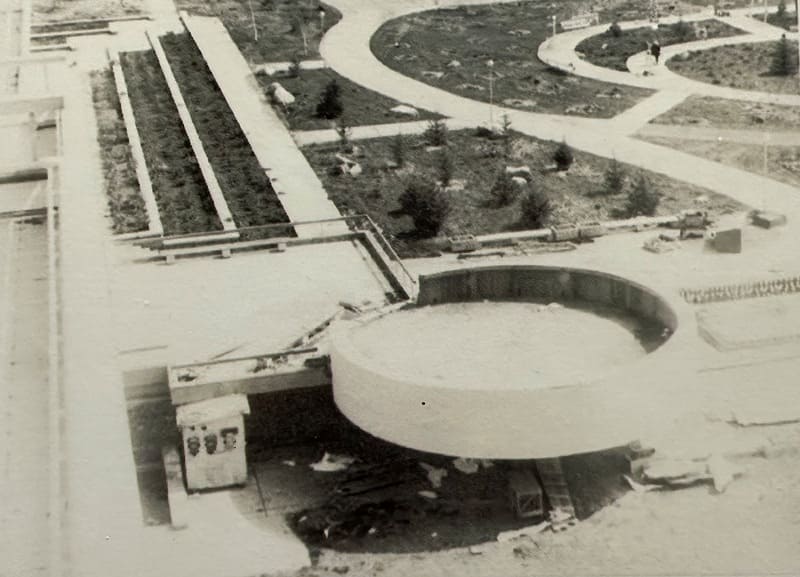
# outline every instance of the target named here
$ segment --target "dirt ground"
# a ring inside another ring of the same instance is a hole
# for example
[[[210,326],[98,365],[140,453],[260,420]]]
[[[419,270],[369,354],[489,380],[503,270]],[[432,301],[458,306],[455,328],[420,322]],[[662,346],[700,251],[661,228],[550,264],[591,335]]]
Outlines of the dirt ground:
[[[707,485],[672,491],[642,493],[629,492],[612,504],[566,532],[558,533],[546,532],[505,543],[490,543],[480,549],[480,555],[463,548],[413,554],[358,554],[322,550],[314,567],[296,573],[295,577],[331,577],[339,575],[404,577],[408,575],[423,575],[427,577],[500,575],[507,577],[538,575],[732,575],[795,574],[800,564],[800,454],[797,449],[800,438],[800,427],[796,424],[767,428],[775,444],[767,452],[742,458],[735,463],[744,469],[744,474],[719,495]]]
[[[677,106],[653,120],[652,123],[663,124],[692,125],[725,128],[744,128],[754,130],[789,130],[793,127],[800,126],[800,107],[731,100],[693,95]]]
[[[767,165],[765,171],[764,162],[764,147],[755,145],[724,142],[715,142],[665,138],[644,137],[643,140],[666,146],[672,147],[701,157],[758,174],[766,174],[771,178],[800,188],[800,147],[786,147],[772,146],[767,148]]]
[[[112,18],[116,17],[143,14],[147,12],[147,0],[33,0],[34,22],[61,22],[66,20]]]

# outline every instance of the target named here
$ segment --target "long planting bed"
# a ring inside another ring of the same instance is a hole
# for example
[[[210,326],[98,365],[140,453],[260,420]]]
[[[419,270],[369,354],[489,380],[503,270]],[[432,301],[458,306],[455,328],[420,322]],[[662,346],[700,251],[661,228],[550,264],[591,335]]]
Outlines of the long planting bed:
[[[236,224],[239,228],[279,223],[288,223],[289,219],[269,179],[260,165],[194,41],[186,34],[171,34],[160,38],[171,68],[176,78],[196,128],[205,146],[209,160],[214,170]],[[291,227],[284,229],[273,230],[266,234],[285,236],[292,233]]]
[[[141,139],[146,163],[149,171],[165,234],[174,235],[221,230],[222,226],[173,102],[153,51],[121,53],[120,58]]]

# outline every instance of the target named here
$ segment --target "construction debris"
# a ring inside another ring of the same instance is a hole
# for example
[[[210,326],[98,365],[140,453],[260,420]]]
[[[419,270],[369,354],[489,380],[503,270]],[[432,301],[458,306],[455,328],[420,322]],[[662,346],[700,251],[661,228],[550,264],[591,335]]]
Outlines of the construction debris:
[[[442,468],[438,468],[424,462],[420,462],[420,466],[426,471],[428,479],[431,483],[432,487],[436,489],[440,488],[442,484],[442,479],[448,475],[448,471]]]
[[[505,531],[498,534],[497,541],[501,543],[508,542],[524,536],[528,536],[530,537],[542,532],[551,527],[550,521],[544,521],[537,524],[515,530]]]
[[[625,478],[635,491],[640,492],[661,489],[686,487],[701,483],[713,483],[716,492],[722,493],[732,481],[743,473],[742,469],[728,461],[719,455],[713,455],[704,461],[680,459],[662,459],[654,460],[645,467],[642,474],[643,478],[653,484],[641,485]]]
[[[434,500],[438,498],[438,494],[433,491],[425,490],[423,490],[416,493],[420,496],[427,499]]]
[[[473,474],[478,472],[479,468],[479,462],[473,459],[459,457],[454,460],[453,463],[454,468],[461,472],[465,474]]]
[[[317,472],[337,472],[346,470],[351,465],[355,462],[355,458],[343,455],[334,455],[326,452],[320,461],[311,464],[310,468]]]

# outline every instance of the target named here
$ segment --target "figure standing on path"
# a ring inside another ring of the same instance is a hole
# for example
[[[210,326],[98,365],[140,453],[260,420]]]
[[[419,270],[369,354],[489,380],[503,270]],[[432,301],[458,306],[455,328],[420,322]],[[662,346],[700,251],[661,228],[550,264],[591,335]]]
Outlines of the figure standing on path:
[[[654,40],[652,44],[650,49],[651,53],[654,58],[656,64],[658,64],[661,51],[661,48],[658,40]]]

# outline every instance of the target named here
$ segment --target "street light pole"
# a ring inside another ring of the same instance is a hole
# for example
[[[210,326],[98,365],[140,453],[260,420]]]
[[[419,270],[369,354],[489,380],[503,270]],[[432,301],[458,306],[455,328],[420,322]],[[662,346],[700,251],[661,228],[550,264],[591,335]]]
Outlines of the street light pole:
[[[493,69],[494,63],[491,59],[486,62],[489,68],[489,97],[490,101],[489,114],[490,122],[489,126],[490,130],[494,131],[493,110]]]

